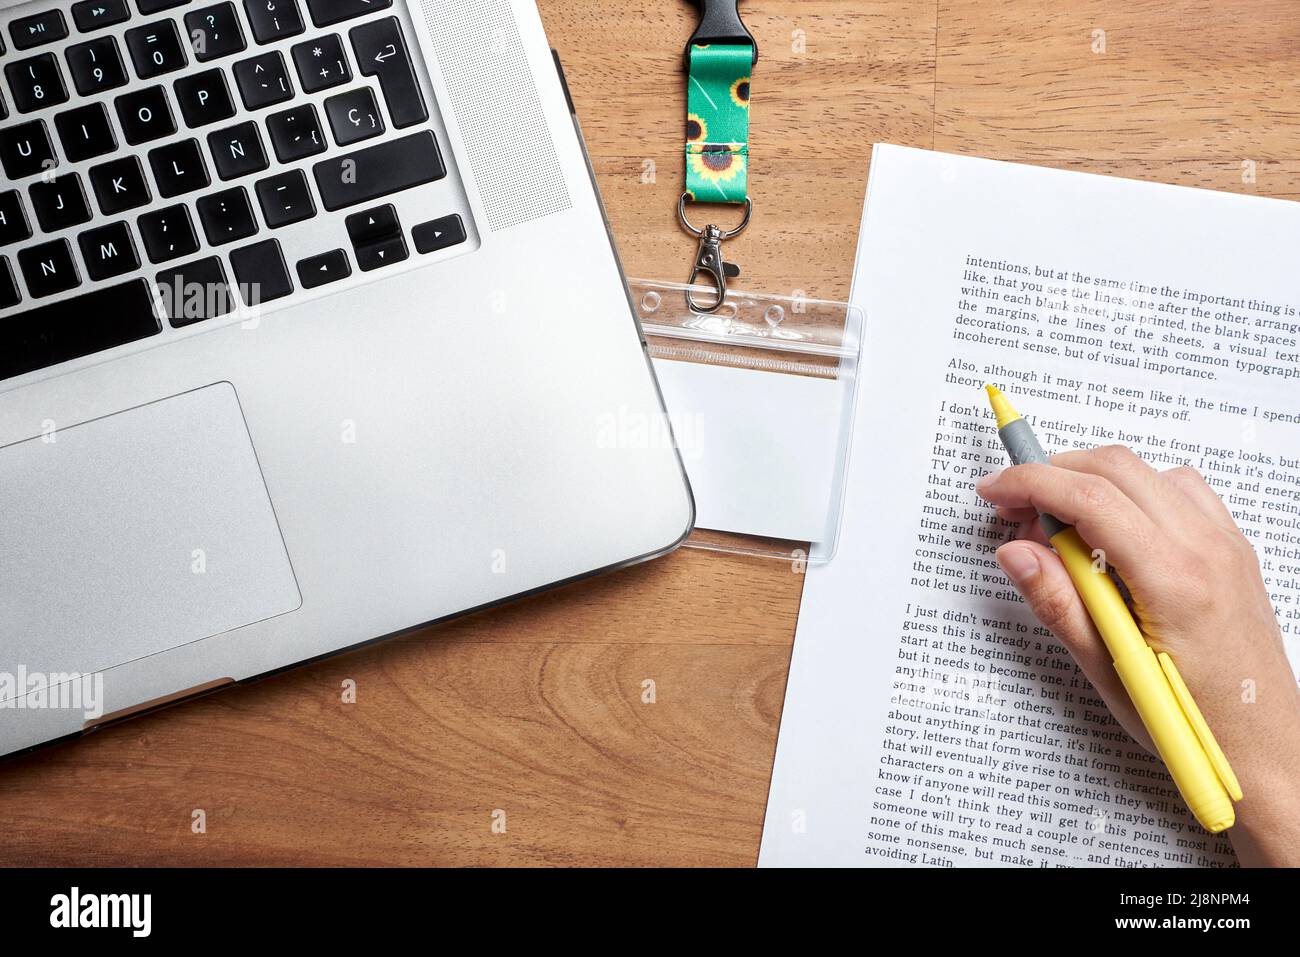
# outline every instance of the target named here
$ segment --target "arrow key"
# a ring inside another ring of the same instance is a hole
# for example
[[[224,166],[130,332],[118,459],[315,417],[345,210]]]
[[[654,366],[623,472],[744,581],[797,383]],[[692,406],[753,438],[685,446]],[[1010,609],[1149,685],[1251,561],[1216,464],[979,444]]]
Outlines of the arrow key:
[[[345,223],[361,271],[369,271],[408,259],[409,253],[395,208],[392,203],[348,215]]]
[[[298,262],[296,268],[300,283],[304,289],[311,289],[346,278],[351,275],[351,269],[346,252],[342,249],[337,249],[304,259]]]
[[[463,243],[467,237],[460,215],[453,214],[439,219],[417,225],[412,229],[412,235],[417,251],[422,254],[430,253]]]
[[[402,235],[402,228],[395,209],[391,203],[349,215],[345,221],[349,237],[354,246],[361,246]]]
[[[370,271],[405,260],[410,257],[404,237],[399,234],[393,237],[355,247],[355,253],[361,271]]]

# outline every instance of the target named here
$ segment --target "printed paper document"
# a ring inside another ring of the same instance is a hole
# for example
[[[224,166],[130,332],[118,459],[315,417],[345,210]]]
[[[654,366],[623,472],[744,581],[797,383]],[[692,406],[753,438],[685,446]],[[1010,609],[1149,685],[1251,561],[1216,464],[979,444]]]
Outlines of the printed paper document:
[[[1229,843],[1197,827],[1159,762],[1128,739],[1066,653],[1032,616],[995,563],[994,552],[1011,532],[972,491],[978,477],[1007,464],[981,388],[989,381],[1003,387],[1050,451],[1117,443],[1129,444],[1160,468],[1195,465],[1224,497],[1259,554],[1293,663],[1300,659],[1300,211],[1300,204],[881,146],[874,153],[852,298],[865,312],[867,330],[844,523],[835,561],[808,569],[760,854],[762,865],[1212,866],[1233,862]],[[900,400],[882,408],[871,402],[875,390],[887,390]]]

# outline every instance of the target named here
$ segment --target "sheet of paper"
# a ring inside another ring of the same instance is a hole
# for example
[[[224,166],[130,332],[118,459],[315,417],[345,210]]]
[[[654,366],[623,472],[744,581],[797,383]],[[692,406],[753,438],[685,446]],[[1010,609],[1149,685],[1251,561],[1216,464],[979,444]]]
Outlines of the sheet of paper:
[[[1160,765],[1127,738],[1060,647],[1039,627],[995,564],[993,552],[1008,533],[973,493],[974,479],[1006,464],[980,389],[989,380],[1008,388],[1050,450],[1123,442],[1163,465],[1194,464],[1226,496],[1261,557],[1294,664],[1300,635],[1300,223],[1298,204],[879,146],[874,154],[852,299],[868,316],[864,368],[839,556],[827,566],[808,569],[760,855],[761,865],[1209,866],[1231,862],[1230,846],[1196,826]]]
[[[843,381],[657,358],[654,365],[695,498],[698,528],[806,542],[819,542],[826,539],[845,389]]]

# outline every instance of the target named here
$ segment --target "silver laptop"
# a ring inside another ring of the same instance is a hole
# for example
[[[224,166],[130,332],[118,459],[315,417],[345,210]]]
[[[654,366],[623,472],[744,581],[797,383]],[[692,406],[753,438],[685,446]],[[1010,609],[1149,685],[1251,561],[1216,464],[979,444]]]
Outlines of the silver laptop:
[[[663,409],[567,97],[532,0],[0,0],[0,168],[0,734],[3,755],[82,732],[145,709],[669,551],[693,525],[693,503],[677,451],[660,437]]]

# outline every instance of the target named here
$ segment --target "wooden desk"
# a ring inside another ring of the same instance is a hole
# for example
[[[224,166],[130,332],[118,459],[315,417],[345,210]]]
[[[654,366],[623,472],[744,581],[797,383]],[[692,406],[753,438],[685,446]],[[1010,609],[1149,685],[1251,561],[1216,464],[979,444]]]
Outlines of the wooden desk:
[[[753,864],[756,854],[802,581],[788,566],[684,550],[657,563],[146,717],[0,768],[1,863],[60,864]],[[834,298],[847,296],[871,144],[879,140],[1227,190],[1296,198],[1300,190],[1300,18],[1290,0],[1085,0],[1081,2],[953,0],[747,0],[743,8],[763,51],[755,83],[753,150],[755,223],[730,249],[750,288]],[[542,0],[550,39],[561,52],[626,264],[631,275],[684,280],[694,244],[675,226],[674,206],[681,185],[682,47],[692,28],[693,7],[682,0]],[[340,703],[341,681],[357,682],[357,704]],[[191,834],[192,810],[206,812],[207,834]],[[643,680],[656,682],[656,703],[641,703]],[[642,182],[647,159],[656,165],[656,182]],[[505,833],[492,829],[496,809],[505,811]]]

